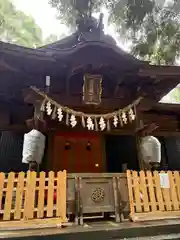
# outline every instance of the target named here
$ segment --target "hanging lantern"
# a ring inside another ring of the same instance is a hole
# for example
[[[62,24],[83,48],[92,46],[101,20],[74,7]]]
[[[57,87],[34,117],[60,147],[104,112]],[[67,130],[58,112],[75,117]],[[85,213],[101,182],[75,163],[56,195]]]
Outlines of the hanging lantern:
[[[161,161],[161,144],[157,138],[153,136],[146,136],[142,138],[141,143],[141,149],[142,155],[144,162],[148,164],[151,163],[160,163]]]
[[[101,103],[102,87],[102,76],[100,75],[95,75],[85,74],[84,77],[83,95],[83,100],[85,103],[86,104],[90,104],[97,105]]]
[[[28,133],[24,135],[23,150],[23,154],[22,152],[23,157],[22,158],[22,162],[27,164],[35,162],[38,164],[41,164],[44,153],[45,145],[45,136],[39,131],[35,129],[33,129]]]

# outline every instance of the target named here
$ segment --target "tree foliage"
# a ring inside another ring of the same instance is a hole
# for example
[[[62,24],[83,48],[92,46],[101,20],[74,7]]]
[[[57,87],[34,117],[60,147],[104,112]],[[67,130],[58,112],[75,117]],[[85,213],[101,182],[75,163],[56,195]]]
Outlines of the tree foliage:
[[[65,38],[67,35],[63,33],[62,34],[58,36],[59,35],[51,34],[44,39],[43,44],[43,45],[47,45],[58,41],[61,39]]]
[[[170,97],[171,101],[175,102],[176,103],[180,103],[180,90],[179,86],[177,87],[171,91],[168,95]]]
[[[166,1],[144,0],[128,0],[126,5],[124,4],[123,8],[118,6],[118,3],[115,4],[111,10],[111,20],[116,26],[117,31],[122,35],[120,36],[125,36],[128,40],[132,41],[132,53],[142,59],[148,60],[156,64],[173,64],[178,56],[179,58],[180,48],[180,1],[176,0]]]
[[[26,16],[22,11],[18,11],[15,7],[11,2],[10,0],[0,0],[0,40],[2,41],[6,41],[10,43],[13,43],[28,47],[37,47],[41,45],[42,45],[42,33],[40,28],[35,22],[33,18],[29,16]]]
[[[46,38],[44,40],[42,33],[41,28],[37,25],[35,21],[31,16],[27,16],[26,14],[21,11],[17,10],[13,4],[10,0],[0,0],[0,40],[3,41],[16,44],[27,47],[34,48],[40,47],[40,46],[49,44],[58,40],[58,39],[57,35],[52,34]]]
[[[108,9],[110,17],[109,19],[110,23],[116,25],[116,31],[119,32],[120,37],[128,41],[132,42],[132,48],[131,50],[134,55],[142,59],[150,61],[153,63],[162,64],[173,64],[178,56],[179,58],[180,46],[180,1],[178,0],[121,0],[55,0],[49,0],[51,6],[57,9],[59,13],[59,17],[69,26],[74,27],[77,19],[80,15],[82,17],[88,15],[88,16],[95,12],[99,12],[103,6]]]
[[[109,1],[105,0],[49,0],[49,2],[52,7],[57,9],[59,15],[59,19],[65,24],[71,28],[74,29],[76,26],[76,20],[80,17],[92,16],[91,15],[91,14],[96,12],[100,12],[101,7],[109,5],[106,3],[114,0]]]

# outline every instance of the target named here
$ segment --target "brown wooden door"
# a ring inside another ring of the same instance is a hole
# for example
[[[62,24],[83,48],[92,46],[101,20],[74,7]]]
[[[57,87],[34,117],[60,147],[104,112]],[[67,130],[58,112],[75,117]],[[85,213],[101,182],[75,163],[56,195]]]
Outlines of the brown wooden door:
[[[98,172],[103,172],[102,149],[101,138],[95,134],[61,133],[57,133],[54,139],[53,150],[54,148],[54,154],[52,165],[53,170],[57,171],[66,169],[70,173],[93,172],[91,173]]]

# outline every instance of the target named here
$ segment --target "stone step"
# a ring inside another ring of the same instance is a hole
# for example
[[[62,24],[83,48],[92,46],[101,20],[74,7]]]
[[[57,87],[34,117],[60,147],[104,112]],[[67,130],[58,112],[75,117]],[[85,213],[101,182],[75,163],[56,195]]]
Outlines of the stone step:
[[[167,240],[176,239],[180,239],[180,234],[167,234],[169,235],[164,235],[152,236],[148,237],[148,240]],[[147,240],[147,237],[137,237],[135,238],[124,238],[124,240]],[[115,240],[120,240],[121,238],[117,239],[112,239]]]

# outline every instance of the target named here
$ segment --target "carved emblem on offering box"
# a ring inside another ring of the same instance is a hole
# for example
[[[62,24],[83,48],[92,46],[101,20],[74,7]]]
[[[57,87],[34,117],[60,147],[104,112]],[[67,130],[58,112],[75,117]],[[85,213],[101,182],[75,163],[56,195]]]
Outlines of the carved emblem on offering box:
[[[104,200],[105,196],[105,192],[103,188],[98,187],[98,188],[93,189],[92,191],[91,198],[93,202],[98,203],[102,202]]]

